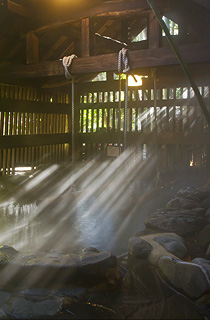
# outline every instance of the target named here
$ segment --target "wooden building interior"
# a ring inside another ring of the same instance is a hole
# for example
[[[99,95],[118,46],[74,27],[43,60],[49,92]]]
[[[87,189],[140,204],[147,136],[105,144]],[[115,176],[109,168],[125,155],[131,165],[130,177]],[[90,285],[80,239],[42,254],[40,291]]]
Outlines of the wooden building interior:
[[[165,170],[178,166],[183,168],[193,166],[200,168],[210,166],[210,144],[208,123],[192,87],[166,37],[154,13],[146,0],[35,0],[0,0],[0,169],[2,175],[14,174],[17,166],[30,166],[34,168],[41,164],[64,163],[73,159],[72,151],[77,162],[95,158],[106,159],[108,146],[119,147],[122,152],[125,148],[124,142],[125,136],[124,120],[125,112],[125,91],[126,81],[124,76],[118,74],[118,52],[127,44],[131,73],[142,77],[142,85],[128,87],[127,110],[126,147],[132,146],[141,151],[142,157],[148,157],[156,148],[160,170]],[[199,90],[208,111],[210,111],[210,5],[208,0],[155,0],[156,4],[175,44],[190,69],[191,75]],[[66,79],[62,59],[73,54],[77,55],[69,69],[74,81],[74,112],[72,120],[72,80]],[[74,148],[72,148],[72,125],[74,132]],[[119,88],[121,82],[121,93]]]

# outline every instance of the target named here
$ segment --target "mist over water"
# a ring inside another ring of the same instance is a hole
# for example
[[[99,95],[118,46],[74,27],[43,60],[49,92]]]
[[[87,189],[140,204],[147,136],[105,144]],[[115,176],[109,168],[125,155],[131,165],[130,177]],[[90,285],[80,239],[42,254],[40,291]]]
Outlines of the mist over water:
[[[164,206],[175,194],[180,187],[198,186],[205,182],[205,174],[199,178],[191,172],[185,174],[181,173],[178,179],[168,176],[162,187],[155,188],[156,180],[155,156],[142,161],[142,154],[130,148],[114,160],[99,161],[94,160],[78,165],[73,172],[69,164],[62,166],[54,165],[42,168],[25,177],[6,202],[1,201],[0,212],[0,222],[1,228],[0,245],[10,245],[20,251],[40,251],[57,250],[67,253],[80,251],[80,249],[91,246],[103,250],[108,250],[116,254],[126,253],[128,240],[136,231],[144,230],[144,219],[156,209]]]

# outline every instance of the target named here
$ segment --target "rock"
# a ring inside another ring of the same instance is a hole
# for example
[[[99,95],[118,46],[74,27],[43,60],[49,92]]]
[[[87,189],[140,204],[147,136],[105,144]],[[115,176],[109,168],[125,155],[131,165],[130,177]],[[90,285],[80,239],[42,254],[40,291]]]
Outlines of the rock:
[[[199,246],[203,247],[203,248],[207,247],[210,243],[210,224],[206,226],[199,232],[199,233],[197,241],[198,241]]]
[[[87,289],[82,287],[76,286],[74,287],[62,288],[55,291],[55,295],[57,295],[59,297],[63,297],[65,296],[70,298],[79,300],[80,299],[87,293]]]
[[[209,195],[210,197],[210,190],[204,190],[191,187],[189,187],[183,190],[184,189],[182,189],[177,192],[177,197],[185,197],[190,196],[201,201],[208,197]]]
[[[207,249],[206,256],[207,259],[210,259],[210,243]]]
[[[205,216],[205,220],[210,223],[210,208],[208,209],[207,210]]]
[[[4,311],[0,309],[0,319],[9,319],[7,315]]]
[[[0,253],[3,257],[4,254],[7,258],[7,261],[11,261],[17,256],[19,252],[17,250],[10,246],[9,246],[4,245],[0,246]]]
[[[129,254],[130,254],[134,256],[138,259],[143,259],[145,258],[149,255],[153,248],[152,245],[143,239],[139,237],[133,237],[129,239],[128,246]]]
[[[210,197],[207,198],[201,202],[201,206],[208,209],[210,208]]]
[[[203,268],[199,265],[192,263],[183,262],[177,258],[166,256],[159,259],[158,266],[161,273],[174,287],[183,291],[188,296],[192,298],[198,298],[202,295],[206,293],[210,288],[209,284],[209,280]]]
[[[203,216],[205,215],[206,209],[204,208],[193,208],[192,211],[195,212],[200,215]]]
[[[165,248],[166,250],[179,258],[183,259],[184,258],[188,255],[188,251],[184,244],[184,243],[183,239],[179,236],[175,234],[171,233],[167,233],[169,234],[154,235],[154,236],[153,240],[157,242]]]
[[[88,252],[92,252],[99,253],[99,250],[97,248],[93,247],[89,247],[85,248],[81,251],[84,253]]]
[[[180,295],[172,295],[165,299],[162,299],[156,302],[153,301],[149,304],[145,304],[141,306],[136,308],[132,316],[129,316],[125,319],[175,319],[173,320],[182,319],[203,319],[203,315],[199,314],[199,313],[196,309],[195,304],[185,297]]]
[[[80,261],[82,270],[84,274],[87,274],[97,276],[103,276],[107,269],[111,268],[116,266],[116,257],[111,254],[111,253],[107,251],[104,251],[99,253],[93,252],[84,252],[80,257]]]
[[[10,299],[11,295],[11,293],[3,291],[0,291],[0,307],[2,307],[6,301]]]
[[[158,237],[159,235],[161,236],[162,234],[153,234],[151,235],[147,235],[142,237],[142,239],[149,243],[152,247],[152,251],[150,253],[147,257],[147,261],[154,266],[157,266],[159,259],[163,256],[168,255],[174,257],[174,255],[166,250],[164,247],[154,240],[154,237]]]
[[[199,202],[191,200],[184,198],[178,197],[171,200],[166,204],[166,208],[169,209],[190,209],[202,207],[202,206]]]
[[[204,221],[203,217],[198,213],[194,211],[190,210],[183,209],[171,210],[164,209],[160,209],[155,212],[151,214],[149,218],[144,222],[146,226],[146,227],[158,230],[162,230],[162,231],[175,233],[182,236],[187,235],[193,234],[197,231],[203,227]]]
[[[194,263],[201,266],[205,271],[207,276],[209,279],[210,281],[210,261],[202,258],[196,258],[192,260],[192,263]]]
[[[148,264],[137,261],[136,265],[128,272],[125,278],[123,289],[124,296],[129,298],[124,310],[121,311],[125,319],[202,319],[202,318],[197,311],[196,313],[195,304],[183,295],[175,294],[173,289],[167,285],[157,273],[155,268]],[[126,300],[123,303],[125,306]]]
[[[33,289],[25,289],[21,291],[20,290],[20,294],[26,297],[40,297],[42,298],[47,296],[50,295],[51,291],[52,290],[41,288],[35,288]]]
[[[15,318],[22,319],[27,319],[34,318],[36,319],[40,317],[44,318],[47,317],[51,316],[55,316],[61,311],[62,307],[62,301],[58,299],[55,299],[40,301],[39,302],[35,301],[28,300],[24,298],[16,297],[18,298],[13,298],[11,302],[11,307],[8,307],[8,311],[10,315],[11,316]]]

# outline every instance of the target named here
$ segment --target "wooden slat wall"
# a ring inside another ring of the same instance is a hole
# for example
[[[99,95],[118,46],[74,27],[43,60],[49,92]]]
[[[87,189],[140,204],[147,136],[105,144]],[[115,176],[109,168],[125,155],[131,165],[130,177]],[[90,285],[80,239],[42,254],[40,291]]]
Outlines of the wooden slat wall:
[[[28,165],[34,167],[40,164],[64,162],[69,156],[69,149],[70,138],[69,131],[70,117],[69,96],[65,93],[53,93],[32,88],[0,84],[0,170],[3,175],[7,175],[15,173],[15,167],[19,166]]]
[[[157,83],[157,108],[154,110],[154,93],[153,80],[143,79],[143,85],[140,87],[129,87],[127,139],[129,145],[135,145],[149,155],[149,152],[154,152],[155,137],[154,139],[155,115],[157,119],[158,146],[160,162],[162,167],[178,165],[190,165],[191,160],[194,166],[201,166],[207,164],[210,147],[209,130],[205,119],[192,89],[184,79],[165,81],[160,79]],[[91,82],[80,88],[80,121],[79,136],[81,157],[85,159],[102,152],[105,154],[105,149],[108,144],[117,144],[120,138],[121,145],[123,144],[124,112],[124,83],[122,83],[121,108],[119,112],[119,81],[115,80],[107,82]],[[198,82],[198,86],[207,106],[210,111],[210,83]]]

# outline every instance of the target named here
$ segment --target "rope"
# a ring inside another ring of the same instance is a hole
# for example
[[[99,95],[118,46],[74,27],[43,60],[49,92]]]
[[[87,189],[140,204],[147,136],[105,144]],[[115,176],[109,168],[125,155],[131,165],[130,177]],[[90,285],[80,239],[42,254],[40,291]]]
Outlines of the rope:
[[[130,70],[128,55],[128,49],[124,48],[123,48],[119,51],[118,58],[118,71],[119,75],[121,73],[128,73]],[[122,69],[122,62],[124,66],[123,67]]]
[[[74,91],[75,91],[74,88],[74,78],[72,78],[72,170],[74,170],[75,162],[75,128],[74,124],[75,116],[75,106]]]
[[[126,150],[127,146],[127,120],[128,102],[128,73],[130,70],[128,55],[128,50],[129,49],[123,48],[119,51],[118,58],[118,71],[120,79],[120,89],[121,87],[121,73],[126,73],[126,77],[125,94],[125,101],[124,118],[124,150]],[[120,93],[120,101],[121,99],[121,91]],[[121,104],[121,101],[120,102]]]
[[[75,54],[70,55],[72,56],[67,56],[63,57],[62,62],[64,69],[65,73],[65,77],[69,80],[71,79],[72,80],[71,85],[72,93],[71,91],[72,101],[72,170],[74,170],[75,162],[75,123],[74,125],[75,119],[75,103],[74,90],[75,92],[74,85],[74,78],[70,73],[68,69],[71,65],[74,58],[78,58],[77,57]]]
[[[65,76],[68,80],[72,79],[72,76],[69,71],[68,68],[70,68],[71,65],[74,58],[79,58],[74,54],[70,55],[72,56],[64,56],[62,60],[62,62],[65,72]]]

